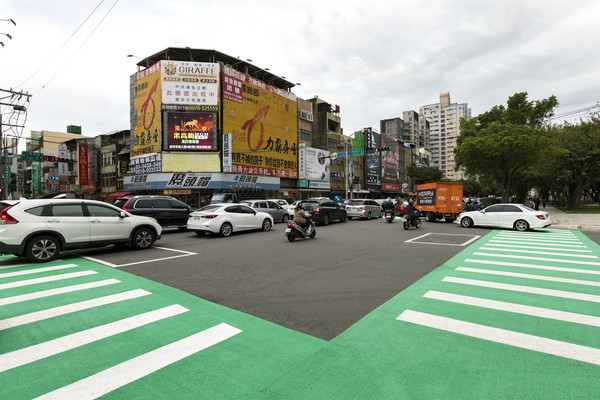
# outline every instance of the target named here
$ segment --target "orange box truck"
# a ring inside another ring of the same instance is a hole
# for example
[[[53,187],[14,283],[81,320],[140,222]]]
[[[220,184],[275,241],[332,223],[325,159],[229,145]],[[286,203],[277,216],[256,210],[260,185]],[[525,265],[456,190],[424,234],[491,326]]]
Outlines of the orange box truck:
[[[463,183],[445,182],[426,183],[417,186],[417,194],[414,206],[419,210],[420,214],[425,216],[427,222],[433,222],[439,219],[445,219],[446,222],[453,222],[462,211],[463,187]]]

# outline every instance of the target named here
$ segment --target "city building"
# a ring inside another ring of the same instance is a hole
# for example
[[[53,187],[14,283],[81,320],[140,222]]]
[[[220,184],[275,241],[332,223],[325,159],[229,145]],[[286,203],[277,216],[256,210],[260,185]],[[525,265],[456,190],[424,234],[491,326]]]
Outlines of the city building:
[[[449,92],[440,93],[440,103],[425,105],[420,108],[420,116],[427,120],[430,124],[431,158],[430,162],[432,167],[436,167],[441,170],[445,178],[453,180],[464,179],[464,170],[455,171],[454,150],[457,143],[457,139],[460,134],[460,119],[464,118],[468,121],[471,117],[471,110],[466,103],[451,103]]]

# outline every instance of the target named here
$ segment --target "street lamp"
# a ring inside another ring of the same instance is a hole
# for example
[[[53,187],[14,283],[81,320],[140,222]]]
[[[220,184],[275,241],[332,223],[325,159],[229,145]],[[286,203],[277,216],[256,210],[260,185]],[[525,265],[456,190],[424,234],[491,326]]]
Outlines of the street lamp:
[[[16,22],[12,19],[0,19],[0,21],[5,21],[12,22],[16,27]]]

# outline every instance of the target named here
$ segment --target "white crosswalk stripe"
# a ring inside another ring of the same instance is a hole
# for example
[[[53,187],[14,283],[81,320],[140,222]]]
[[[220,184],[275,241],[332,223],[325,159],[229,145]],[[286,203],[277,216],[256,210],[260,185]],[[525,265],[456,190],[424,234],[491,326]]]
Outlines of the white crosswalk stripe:
[[[405,310],[396,318],[400,321],[548,354],[592,364],[600,365],[600,349],[583,343],[572,343],[567,340],[559,340],[561,332],[548,327],[549,338],[526,333],[528,327],[520,322],[523,332],[504,329],[502,325],[510,320],[512,315],[518,314],[536,319],[531,326],[544,326],[541,320],[577,324],[582,330],[600,327],[600,315],[590,315],[559,309],[563,303],[558,299],[568,299],[575,302],[600,303],[600,280],[595,280],[600,273],[600,263],[596,261],[600,252],[596,246],[592,249],[585,245],[580,236],[569,232],[559,233],[520,233],[503,231],[492,236],[476,249],[470,256],[466,256],[463,262],[473,266],[458,265],[454,270],[464,275],[459,276],[449,273],[441,279],[443,283],[456,286],[445,286],[446,291],[429,290],[422,297],[443,304],[453,304],[457,307],[474,307],[504,313],[497,321],[500,326],[489,326],[489,321],[479,324],[474,321],[465,321],[433,313],[427,313],[412,309]],[[546,297],[548,307],[536,307],[522,302],[539,300],[540,296]],[[514,272],[514,268],[544,271],[553,271],[552,275]],[[514,293],[516,301],[501,301],[493,298],[501,293],[505,299],[509,293]],[[542,287],[543,282],[561,285],[561,289]],[[471,296],[463,292],[470,287],[477,291],[478,296]],[[574,279],[572,274],[585,274],[590,279]],[[468,279],[465,274],[475,274],[483,279]],[[595,337],[596,332],[588,332],[587,337]],[[519,285],[519,279],[529,283]],[[451,292],[455,289],[460,290],[460,294]],[[516,261],[502,261],[512,258]],[[571,267],[579,264],[582,268]],[[492,280],[484,280],[486,276]],[[575,303],[569,303],[572,308]],[[481,295],[488,292],[488,296]]]

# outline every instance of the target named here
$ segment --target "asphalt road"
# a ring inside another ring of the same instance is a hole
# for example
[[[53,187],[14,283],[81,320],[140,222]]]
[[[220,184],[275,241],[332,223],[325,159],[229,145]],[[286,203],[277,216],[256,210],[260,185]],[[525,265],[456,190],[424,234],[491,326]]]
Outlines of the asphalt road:
[[[121,270],[174,287],[215,303],[250,314],[294,330],[327,340],[334,338],[360,319],[462,250],[466,242],[488,233],[488,229],[465,229],[445,222],[431,223],[423,222],[421,229],[404,230],[399,219],[390,224],[381,219],[368,220],[355,220],[318,227],[316,239],[289,243],[284,236],[285,225],[278,222],[270,232],[259,231],[234,234],[229,239],[213,235],[198,236],[192,232],[167,229],[154,248],[143,252],[92,250],[80,253],[118,266]],[[406,242],[424,235],[420,240]]]

